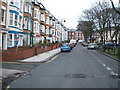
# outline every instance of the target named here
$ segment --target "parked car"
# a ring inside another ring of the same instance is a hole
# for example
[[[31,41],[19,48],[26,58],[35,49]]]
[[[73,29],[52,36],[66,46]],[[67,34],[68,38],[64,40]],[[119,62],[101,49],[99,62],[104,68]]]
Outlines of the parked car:
[[[88,43],[86,41],[82,41],[82,45],[84,46],[88,46]]]
[[[106,42],[105,45],[112,46],[117,46],[119,44],[111,42]]]
[[[80,43],[81,43],[84,41],[82,40],[77,41]]]
[[[99,46],[95,43],[89,43],[87,47],[89,49],[97,49],[98,47]]]
[[[61,48],[61,52],[68,51],[70,52],[71,50],[70,44],[66,43],[67,44],[62,44],[62,48],[61,46],[60,50]]]
[[[74,43],[69,43],[68,45],[70,46],[71,50],[74,48]]]

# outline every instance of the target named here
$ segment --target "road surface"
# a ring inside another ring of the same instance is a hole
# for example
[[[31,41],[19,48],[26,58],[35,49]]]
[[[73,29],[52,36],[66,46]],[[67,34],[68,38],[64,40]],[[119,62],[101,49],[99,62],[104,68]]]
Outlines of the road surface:
[[[50,60],[50,61],[40,64],[30,72],[30,74],[26,76],[23,76],[9,84],[9,87],[12,88],[118,88],[118,77],[117,79],[118,71],[118,62],[98,52],[94,50],[89,50],[85,47],[78,43],[71,52],[63,52],[57,55]],[[26,69],[27,71],[27,68]]]

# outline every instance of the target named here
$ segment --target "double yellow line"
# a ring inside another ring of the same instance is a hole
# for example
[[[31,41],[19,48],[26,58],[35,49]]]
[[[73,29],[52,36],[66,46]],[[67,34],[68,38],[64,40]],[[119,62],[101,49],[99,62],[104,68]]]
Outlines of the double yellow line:
[[[55,56],[49,60],[44,63],[47,63],[52,62],[54,60],[59,56],[57,55]]]
[[[8,62],[2,61],[4,62],[0,62],[1,63],[5,63],[16,64],[38,64],[38,62],[36,63],[37,62],[33,63],[31,63],[27,62],[29,63],[19,62]]]

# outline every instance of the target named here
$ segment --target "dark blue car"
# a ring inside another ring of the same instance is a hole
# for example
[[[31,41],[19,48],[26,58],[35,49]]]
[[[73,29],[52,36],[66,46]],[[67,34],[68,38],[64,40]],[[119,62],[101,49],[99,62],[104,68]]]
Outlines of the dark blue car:
[[[105,42],[105,45],[110,46],[117,46],[119,44],[111,42],[107,42],[106,44]]]

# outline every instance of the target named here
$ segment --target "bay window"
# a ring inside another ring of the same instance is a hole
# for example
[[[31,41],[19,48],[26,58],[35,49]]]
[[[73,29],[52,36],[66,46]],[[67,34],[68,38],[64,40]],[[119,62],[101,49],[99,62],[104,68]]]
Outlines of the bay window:
[[[26,12],[32,15],[32,5],[26,2],[25,5],[25,12]]]

